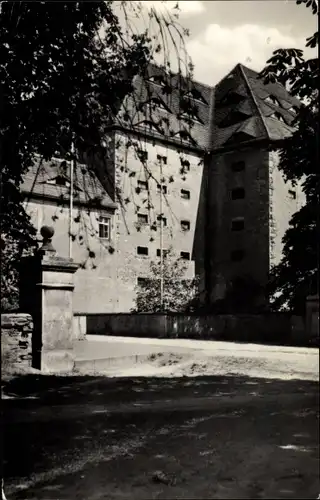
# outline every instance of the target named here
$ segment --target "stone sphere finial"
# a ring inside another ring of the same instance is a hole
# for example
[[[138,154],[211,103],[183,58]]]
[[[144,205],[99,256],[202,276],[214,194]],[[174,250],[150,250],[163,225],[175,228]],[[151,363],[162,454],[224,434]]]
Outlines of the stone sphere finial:
[[[42,226],[40,232],[44,239],[52,239],[53,236],[55,231],[54,232],[54,228],[52,226],[48,226],[44,225],[46,226]]]
[[[44,225],[46,226],[42,226],[40,232],[43,238],[43,242],[42,246],[40,250],[43,251],[49,252],[56,253],[56,251],[53,246],[52,243],[52,238],[55,232],[53,227]]]

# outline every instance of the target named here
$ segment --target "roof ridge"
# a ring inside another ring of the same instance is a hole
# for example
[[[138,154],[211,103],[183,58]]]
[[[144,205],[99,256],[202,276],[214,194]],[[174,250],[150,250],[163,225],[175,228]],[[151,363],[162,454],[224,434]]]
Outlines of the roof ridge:
[[[242,71],[245,70],[249,70],[251,72],[256,73],[254,74],[259,75],[260,72],[257,71],[241,63],[238,63],[237,66],[239,66]]]
[[[237,66],[239,66],[239,63],[237,64],[224,76],[213,86],[215,89],[225,80],[236,70]]]
[[[258,115],[262,123],[267,135],[268,139],[271,139],[268,128],[261,111],[258,103],[254,95],[254,93],[248,80],[244,70],[243,65],[239,63],[239,68],[244,79],[250,95],[251,95],[253,101],[257,109]]]
[[[172,70],[171,75],[170,74],[170,72],[166,71],[166,69],[164,66],[158,65],[154,63],[150,63],[150,66],[153,66],[158,69],[163,70],[169,75],[171,76],[179,76],[179,74],[182,78],[186,80],[188,78],[182,74],[180,75],[179,72],[173,72]],[[211,85],[210,85],[200,81],[193,78],[191,79],[192,83],[195,83],[201,85],[199,86],[206,87],[207,89],[211,89],[215,86]]]

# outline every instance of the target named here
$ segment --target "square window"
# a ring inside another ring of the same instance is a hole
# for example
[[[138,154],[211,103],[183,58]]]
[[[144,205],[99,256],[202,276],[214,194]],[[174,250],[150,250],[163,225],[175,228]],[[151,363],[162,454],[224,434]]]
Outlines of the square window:
[[[147,161],[148,159],[148,152],[143,150],[138,150],[136,153],[138,157],[139,160],[143,163]]]
[[[138,180],[137,184],[139,189],[142,190],[147,190],[148,188],[148,183],[149,182],[145,181]]]
[[[137,249],[137,254],[140,255],[148,256],[148,247],[144,247],[138,246]]]
[[[190,162],[187,160],[180,157],[181,168],[180,171],[181,174],[185,174],[185,173],[190,171]],[[183,132],[182,130],[181,134]]]
[[[184,260],[190,260],[190,253],[188,252],[181,252],[180,254],[180,258]]]
[[[190,221],[184,220],[183,220],[180,222],[181,228],[183,231],[187,231],[190,230]]]
[[[146,214],[137,214],[137,217],[138,223],[145,224],[149,223],[148,222],[148,215]]]
[[[110,238],[110,218],[108,217],[100,217],[99,220],[99,238],[109,240]]]
[[[160,215],[157,216],[157,221],[159,222],[159,226],[161,221],[162,219],[162,224],[163,226],[167,226],[167,218]]]
[[[167,186],[162,184],[163,185],[158,184],[157,187],[158,194],[159,193],[161,193],[161,189],[163,194],[167,194]]]
[[[164,249],[162,250],[163,258],[166,258],[168,254],[168,250]],[[159,249],[158,248],[156,253],[158,258],[159,257],[161,256],[161,250]]]
[[[242,250],[238,249],[240,250],[235,250],[231,252],[231,260],[235,262],[238,262],[243,260],[245,255],[244,250]]]
[[[181,189],[181,198],[185,199],[190,200],[190,192],[189,190]]]
[[[240,231],[244,229],[244,219],[242,218],[232,219],[231,227],[232,231]]]
[[[147,278],[139,277],[137,279],[137,285],[142,287],[146,285]]]
[[[245,198],[245,192],[244,188],[236,188],[231,191],[231,196],[232,200],[243,199]]]
[[[231,170],[235,172],[245,171],[245,162],[243,161],[236,161],[238,162],[233,162],[231,165]]]
[[[292,200],[296,199],[296,191],[292,190],[289,190],[288,193],[291,199],[294,199]]]
[[[167,163],[167,158],[168,157],[164,156],[158,154],[157,156],[157,160],[161,163],[162,162],[165,166]]]

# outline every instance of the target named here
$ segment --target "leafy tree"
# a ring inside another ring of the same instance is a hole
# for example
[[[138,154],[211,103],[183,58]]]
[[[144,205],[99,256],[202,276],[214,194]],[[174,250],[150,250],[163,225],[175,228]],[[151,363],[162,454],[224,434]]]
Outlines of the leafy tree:
[[[124,99],[132,90],[132,76],[138,74],[144,74],[147,65],[162,54],[164,66],[171,68],[168,60],[169,46],[177,49],[176,38],[183,45],[183,38],[186,33],[177,22],[175,15],[160,16],[154,9],[149,12],[144,28],[139,32],[135,27],[134,19],[142,16],[143,8],[139,2],[120,2],[120,12],[125,21],[121,23],[113,1],[77,2],[40,2],[1,2],[0,31],[0,110],[2,219],[1,224],[1,246],[8,249],[2,253],[5,290],[11,290],[16,276],[16,265],[23,250],[30,249],[35,245],[35,232],[23,207],[23,200],[19,190],[23,177],[38,155],[40,171],[43,160],[50,161],[57,151],[61,151],[70,159],[71,142],[75,141],[77,154],[90,156],[91,151],[105,159],[110,152],[103,140]],[[182,62],[177,51],[178,66],[180,71]]]
[[[198,295],[198,278],[186,279],[185,276],[188,265],[182,260],[174,256],[172,249],[169,249],[164,257],[162,266],[160,260],[150,263],[150,270],[147,277],[142,279],[136,287],[136,307],[131,311],[138,313],[175,312],[184,312],[193,310],[192,303],[196,303],[196,299]],[[161,275],[163,280],[163,300],[161,305]]]
[[[302,50],[294,49],[279,49],[274,52],[261,74],[265,81],[277,81],[287,86],[291,93],[303,102],[297,114],[295,122],[295,130],[292,136],[284,141],[279,151],[280,157],[279,169],[283,172],[285,179],[294,183],[301,181],[306,198],[306,204],[292,216],[283,240],[284,247],[282,261],[271,270],[269,288],[269,292],[272,298],[272,304],[275,309],[287,308],[298,313],[304,313],[306,295],[318,292],[319,252],[318,240],[319,236],[319,161],[318,144],[319,130],[318,117],[319,105],[318,101],[319,63],[319,57],[305,60]],[[318,2],[314,0],[297,0],[297,4],[304,4],[312,9],[313,15],[318,15]],[[306,47],[316,48],[318,44],[318,31],[306,40]]]

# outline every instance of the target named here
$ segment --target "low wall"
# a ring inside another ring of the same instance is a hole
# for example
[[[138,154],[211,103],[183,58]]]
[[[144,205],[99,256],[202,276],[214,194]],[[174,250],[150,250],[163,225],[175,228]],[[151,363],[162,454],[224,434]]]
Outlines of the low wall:
[[[1,314],[1,350],[2,370],[16,366],[32,366],[32,344],[33,322],[32,318],[29,314],[17,313],[10,314]]]
[[[319,342],[319,295],[315,295],[313,296],[308,296],[306,303],[306,325],[308,336],[312,338],[315,341]]]
[[[87,334],[163,338],[182,338],[216,340],[225,340],[243,342],[288,345],[310,345],[303,318],[285,313],[274,313],[255,315],[209,315],[205,316],[185,315],[137,314],[111,314],[96,314],[78,315]]]

